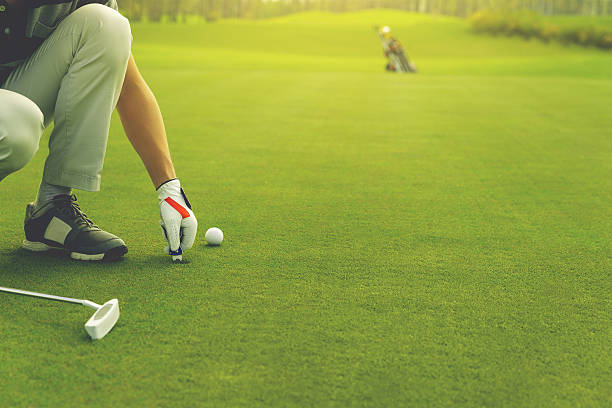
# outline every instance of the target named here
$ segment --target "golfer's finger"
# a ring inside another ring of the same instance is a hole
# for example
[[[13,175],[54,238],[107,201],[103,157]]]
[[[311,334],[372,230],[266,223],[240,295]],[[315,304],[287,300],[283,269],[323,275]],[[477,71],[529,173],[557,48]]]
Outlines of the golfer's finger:
[[[171,222],[165,222],[164,224],[166,232],[168,243],[171,251],[177,251],[180,245],[180,221],[176,220],[171,220]]]
[[[159,222],[162,230],[162,234],[165,241],[168,241],[168,238],[166,230],[164,226],[163,221],[160,220]]]
[[[181,247],[185,250],[190,249],[193,245],[196,237],[197,231],[197,219],[193,216],[183,220],[183,227],[182,232]]]

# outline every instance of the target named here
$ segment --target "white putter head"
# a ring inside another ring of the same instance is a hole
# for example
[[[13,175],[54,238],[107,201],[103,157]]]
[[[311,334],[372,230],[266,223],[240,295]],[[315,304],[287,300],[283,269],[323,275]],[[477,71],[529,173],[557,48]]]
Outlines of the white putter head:
[[[100,306],[99,306],[93,316],[89,319],[85,325],[85,328],[90,337],[94,340],[100,339],[110,332],[115,325],[119,318],[120,313],[118,301],[117,299],[113,299]]]
[[[85,323],[85,328],[90,337],[94,340],[100,339],[110,332],[115,325],[119,318],[120,313],[118,299],[113,299],[101,305],[88,300],[64,297],[16,289],[10,288],[0,287],[0,292],[3,292],[52,300],[82,305],[95,309],[96,311],[92,317]]]

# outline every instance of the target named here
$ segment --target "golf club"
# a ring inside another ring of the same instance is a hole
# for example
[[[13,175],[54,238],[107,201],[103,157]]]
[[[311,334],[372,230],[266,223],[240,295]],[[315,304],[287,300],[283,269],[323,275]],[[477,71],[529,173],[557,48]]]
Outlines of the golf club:
[[[115,325],[120,315],[118,300],[114,299],[110,300],[102,305],[97,304],[88,300],[84,300],[57,296],[9,288],[0,287],[0,291],[4,292],[59,301],[78,304],[92,308],[96,310],[95,314],[85,323],[85,329],[91,338],[94,340],[103,338]]]

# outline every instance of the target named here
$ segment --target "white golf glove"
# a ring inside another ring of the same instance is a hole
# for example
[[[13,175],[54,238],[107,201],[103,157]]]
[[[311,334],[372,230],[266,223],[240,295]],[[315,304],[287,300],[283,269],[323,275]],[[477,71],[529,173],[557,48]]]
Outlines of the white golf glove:
[[[178,179],[174,179],[164,183],[157,189],[161,219],[160,223],[169,246],[168,250],[170,255],[181,255],[182,251],[190,249],[193,245],[197,232],[197,220],[192,210],[189,202],[182,189]]]

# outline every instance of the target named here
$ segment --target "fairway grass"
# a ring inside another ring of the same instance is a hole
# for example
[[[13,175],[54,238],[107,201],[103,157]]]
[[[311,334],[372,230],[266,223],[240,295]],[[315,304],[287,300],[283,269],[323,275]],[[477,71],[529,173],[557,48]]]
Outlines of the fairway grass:
[[[311,13],[265,21],[227,21],[179,25],[133,24],[133,54],[161,105],[178,174],[199,219],[200,234],[194,248],[186,253],[189,265],[172,265],[163,252],[155,190],[114,117],[100,194],[77,192],[82,207],[100,226],[123,237],[131,251],[121,263],[86,265],[56,256],[34,256],[21,250],[25,204],[33,200],[46,152],[47,137],[31,165],[0,183],[3,200],[0,228],[0,285],[104,302],[118,297],[122,315],[115,329],[103,340],[92,343],[82,328],[91,311],[75,306],[0,294],[0,406],[165,406],[169,407],[220,406],[561,406],[612,406],[611,282],[612,258],[612,53],[523,40],[472,35],[463,20],[386,11],[371,11],[343,15]],[[420,75],[389,75],[372,24],[390,24],[421,71]],[[216,225],[226,233],[222,247],[205,247],[204,231]]]

